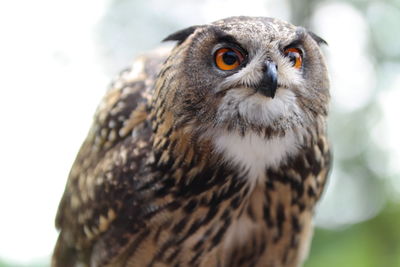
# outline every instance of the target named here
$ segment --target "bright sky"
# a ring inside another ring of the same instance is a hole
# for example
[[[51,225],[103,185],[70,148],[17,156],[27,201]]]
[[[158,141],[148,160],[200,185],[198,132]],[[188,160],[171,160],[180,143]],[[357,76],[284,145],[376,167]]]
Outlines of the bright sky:
[[[0,117],[2,128],[0,142],[0,160],[1,164],[0,193],[1,226],[0,231],[0,258],[22,263],[45,258],[50,254],[55,242],[54,216],[61,196],[69,169],[90,124],[93,112],[109,81],[102,71],[93,52],[95,47],[92,36],[92,30],[102,13],[102,1],[62,1],[42,0],[38,1],[0,1],[0,31],[2,35],[0,54],[1,61],[0,65],[1,81],[0,98],[3,102],[0,106]]]
[[[0,228],[0,258],[22,264],[47,258],[51,253],[57,234],[54,228],[54,218],[70,167],[90,125],[93,113],[111,78],[104,73],[99,56],[95,52],[98,45],[95,41],[94,30],[106,7],[106,1],[80,1],[76,0],[64,1],[41,0],[35,1],[16,1],[0,1],[0,31],[3,37],[0,47],[1,98],[0,113],[1,128],[0,137],[0,209],[1,213]],[[364,56],[366,35],[366,23],[357,11],[345,4],[322,6],[315,16],[317,31],[329,33],[324,38],[329,39],[332,74],[335,78],[333,95],[337,105],[341,108],[351,111],[363,104],[369,96],[374,85],[372,63]],[[256,0],[244,9],[239,0],[226,0],[219,2],[207,0],[200,11],[199,23],[231,15],[245,14],[250,15],[273,15],[285,19],[289,17],[285,4],[277,4],[277,0],[272,0],[266,5],[264,1]],[[391,134],[387,145],[396,152],[400,151],[398,117],[394,116],[393,110],[398,110],[398,92],[390,96],[391,101],[382,100],[385,104],[386,124]],[[362,66],[370,78],[350,76],[352,70]],[[351,41],[344,47],[341,41],[344,33]],[[347,65],[341,63],[350,57],[354,59]],[[393,165],[400,167],[399,154]],[[342,19],[331,16],[338,13]],[[160,4],[165,2],[152,0]]]

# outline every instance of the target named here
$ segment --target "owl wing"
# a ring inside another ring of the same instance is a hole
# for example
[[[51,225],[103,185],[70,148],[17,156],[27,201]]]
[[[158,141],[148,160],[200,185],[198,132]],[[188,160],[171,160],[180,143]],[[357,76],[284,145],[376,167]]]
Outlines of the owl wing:
[[[52,266],[75,266],[78,262],[100,266],[105,265],[123,250],[128,244],[135,231],[142,222],[137,219],[143,209],[136,191],[137,187],[136,181],[144,175],[144,167],[151,151],[150,139],[152,134],[148,119],[149,103],[157,73],[170,51],[167,47],[141,57],[134,62],[133,67],[123,71],[112,83],[96,112],[93,125],[77,156],[71,169],[64,194],[60,203],[56,219],[56,226],[60,232],[53,256]]]

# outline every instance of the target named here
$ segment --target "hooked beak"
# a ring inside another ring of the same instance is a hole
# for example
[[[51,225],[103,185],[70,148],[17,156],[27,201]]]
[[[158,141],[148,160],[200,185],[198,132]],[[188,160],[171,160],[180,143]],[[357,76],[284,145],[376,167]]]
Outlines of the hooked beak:
[[[277,66],[274,62],[268,61],[267,60],[264,64],[263,69],[263,77],[262,79],[256,88],[257,91],[268,97],[274,98],[277,88]]]

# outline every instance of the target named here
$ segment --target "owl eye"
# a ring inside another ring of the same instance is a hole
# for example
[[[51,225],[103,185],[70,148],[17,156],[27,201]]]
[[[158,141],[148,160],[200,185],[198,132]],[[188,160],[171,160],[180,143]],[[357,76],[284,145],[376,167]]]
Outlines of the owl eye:
[[[302,56],[302,52],[300,49],[296,48],[288,48],[284,50],[284,55],[289,58],[290,62],[291,61],[294,68],[299,69],[302,67],[302,60],[303,62]]]
[[[239,67],[243,61],[245,59],[244,58],[243,54],[236,49],[232,48],[220,48],[215,52],[214,57],[215,63],[218,68],[225,71],[233,70]]]

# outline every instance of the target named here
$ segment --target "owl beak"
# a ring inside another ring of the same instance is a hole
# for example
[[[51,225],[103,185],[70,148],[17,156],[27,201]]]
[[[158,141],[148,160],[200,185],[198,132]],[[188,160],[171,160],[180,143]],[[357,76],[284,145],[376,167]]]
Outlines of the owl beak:
[[[274,98],[277,88],[277,66],[274,62],[268,61],[267,60],[264,64],[263,69],[263,77],[262,79],[256,88],[257,91],[268,97]]]

